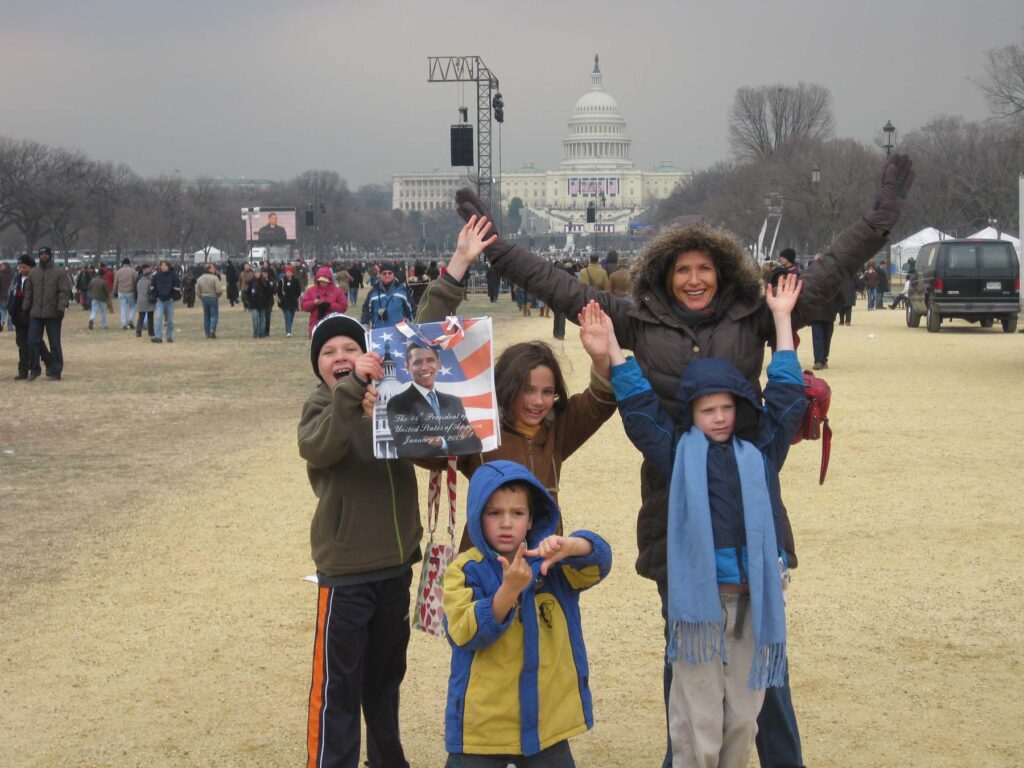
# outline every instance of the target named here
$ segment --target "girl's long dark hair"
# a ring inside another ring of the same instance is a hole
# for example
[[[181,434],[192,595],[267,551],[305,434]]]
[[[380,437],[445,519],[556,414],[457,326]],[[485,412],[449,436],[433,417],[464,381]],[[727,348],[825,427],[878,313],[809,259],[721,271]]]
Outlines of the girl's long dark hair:
[[[507,348],[499,357],[495,365],[495,384],[502,423],[510,427],[514,421],[515,407],[516,402],[528,385],[531,371],[538,366],[547,366],[552,372],[555,384],[556,398],[552,414],[557,414],[564,408],[568,400],[567,388],[560,367],[550,346],[544,342],[534,341],[515,344]]]

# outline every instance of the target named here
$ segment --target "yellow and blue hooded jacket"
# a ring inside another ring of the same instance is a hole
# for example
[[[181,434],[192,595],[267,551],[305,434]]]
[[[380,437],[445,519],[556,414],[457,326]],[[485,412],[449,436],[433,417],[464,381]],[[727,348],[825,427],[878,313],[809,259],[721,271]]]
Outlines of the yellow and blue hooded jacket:
[[[610,547],[600,536],[585,530],[570,534],[589,540],[594,548],[589,556],[568,558],[550,567],[546,576],[540,575],[540,558],[527,558],[535,576],[503,623],[496,620],[491,602],[502,582],[503,572],[495,551],[484,539],[481,518],[486,502],[497,489],[516,480],[532,485],[532,526],[527,535],[527,548],[535,548],[543,538],[555,532],[561,515],[557,505],[540,482],[524,466],[510,461],[496,461],[484,464],[472,475],[467,498],[467,529],[474,547],[461,554],[447,569],[444,581],[444,609],[452,657],[446,711],[445,745],[449,753],[531,755],[589,729],[593,724],[588,665],[579,611],[579,592],[597,584],[609,573],[612,560]]]

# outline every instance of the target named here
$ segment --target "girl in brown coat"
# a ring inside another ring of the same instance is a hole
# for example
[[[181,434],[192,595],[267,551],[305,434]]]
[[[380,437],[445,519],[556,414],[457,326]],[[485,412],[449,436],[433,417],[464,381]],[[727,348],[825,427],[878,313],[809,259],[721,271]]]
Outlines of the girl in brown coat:
[[[607,355],[595,361],[590,384],[585,390],[570,397],[559,365],[550,347],[542,341],[513,344],[499,356],[495,366],[495,384],[501,420],[501,445],[493,451],[458,457],[458,468],[468,478],[485,462],[504,459],[523,464],[534,474],[557,501],[562,463],[585,443],[617,409],[608,378],[609,370]],[[416,318],[419,323],[438,321],[455,314],[465,295],[464,277],[470,265],[492,240],[484,240],[491,223],[484,218],[470,221],[460,233],[456,250],[445,274],[433,281],[424,292]],[[472,545],[463,534],[462,550]]]

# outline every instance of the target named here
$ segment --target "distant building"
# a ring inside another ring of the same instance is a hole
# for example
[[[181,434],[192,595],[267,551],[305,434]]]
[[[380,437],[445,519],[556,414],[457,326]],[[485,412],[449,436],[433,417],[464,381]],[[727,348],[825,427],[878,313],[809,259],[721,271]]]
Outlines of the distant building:
[[[586,210],[592,202],[596,210],[596,230],[603,232],[627,232],[630,222],[659,201],[669,196],[678,185],[689,183],[693,174],[664,161],[650,171],[635,170],[631,155],[631,141],[626,132],[626,122],[615,99],[604,89],[598,59],[595,55],[590,89],[578,100],[568,123],[569,133],[562,143],[562,159],[558,171],[545,171],[528,162],[502,176],[500,193],[503,206],[507,207],[517,196],[524,204],[523,220],[531,232],[583,232],[586,228]],[[393,176],[393,207],[405,211],[454,208],[454,191],[469,182],[464,173],[434,171]]]

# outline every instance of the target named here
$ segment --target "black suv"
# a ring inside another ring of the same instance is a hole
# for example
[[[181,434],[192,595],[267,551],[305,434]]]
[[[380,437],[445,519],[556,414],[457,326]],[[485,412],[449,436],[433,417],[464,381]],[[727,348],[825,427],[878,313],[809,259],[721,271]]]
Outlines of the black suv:
[[[1017,329],[1017,317],[1020,306],[1020,276],[1019,263],[1013,244],[998,240],[946,240],[924,245],[918,254],[916,274],[911,275],[911,284],[906,307],[906,322],[909,327],[918,327],[922,317],[926,317],[928,332],[940,332],[942,320],[956,318],[978,323],[985,328],[991,328],[996,320],[1000,320],[1004,332],[1011,333]]]

